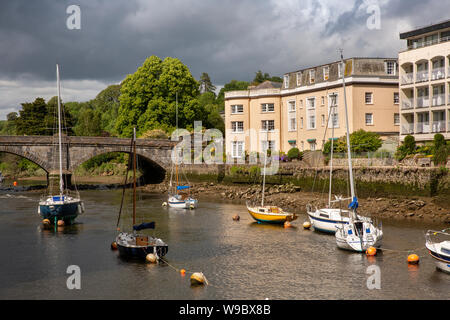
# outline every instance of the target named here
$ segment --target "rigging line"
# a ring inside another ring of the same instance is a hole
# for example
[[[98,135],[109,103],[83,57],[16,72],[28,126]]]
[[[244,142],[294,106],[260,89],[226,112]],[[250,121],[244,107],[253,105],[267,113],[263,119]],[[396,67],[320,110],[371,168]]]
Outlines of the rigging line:
[[[126,186],[127,184],[128,175],[131,165],[131,158],[129,154],[128,155],[128,162],[127,169],[125,175],[123,187],[121,201],[118,218],[117,222],[116,227],[118,227],[120,222],[121,214],[123,206],[124,199]],[[132,141],[131,143],[131,150],[132,148]]]

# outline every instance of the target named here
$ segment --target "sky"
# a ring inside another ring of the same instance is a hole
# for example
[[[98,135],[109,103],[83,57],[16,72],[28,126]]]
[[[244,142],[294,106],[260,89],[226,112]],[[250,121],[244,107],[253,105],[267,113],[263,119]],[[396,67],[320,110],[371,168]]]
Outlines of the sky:
[[[437,0],[221,0],[169,0],[165,1],[141,0],[0,0],[0,120],[6,119],[7,113],[20,110],[21,103],[34,101],[37,96],[48,99],[56,94],[55,63],[60,65],[62,101],[88,101],[109,85],[119,83],[129,74],[134,73],[147,57],[154,55],[164,58],[168,56],[179,58],[189,69],[197,80],[204,71],[208,73],[213,83],[219,88],[233,79],[251,81],[258,70],[281,77],[284,73],[339,60],[338,48],[344,49],[344,57],[397,57],[398,52],[406,47],[405,41],[399,39],[399,33],[448,19],[450,10],[450,2]],[[80,20],[74,20],[74,12],[66,9],[75,4],[80,8]],[[79,21],[79,28],[68,27],[68,20],[70,26]]]

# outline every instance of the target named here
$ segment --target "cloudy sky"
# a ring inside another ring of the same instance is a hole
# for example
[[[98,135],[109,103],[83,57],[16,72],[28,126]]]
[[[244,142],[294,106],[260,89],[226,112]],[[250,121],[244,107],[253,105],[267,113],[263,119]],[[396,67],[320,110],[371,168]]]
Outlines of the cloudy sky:
[[[250,81],[258,69],[273,75],[281,75],[286,72],[337,60],[337,48],[343,48],[345,57],[359,56],[396,57],[399,50],[405,47],[404,41],[399,40],[399,33],[421,26],[448,19],[450,10],[450,2],[437,0],[232,0],[225,1],[213,0],[43,0],[39,1],[19,0],[0,0],[0,120],[6,118],[6,114],[20,109],[20,103],[32,101],[39,96],[47,99],[56,94],[55,75],[55,64],[60,63],[63,101],[85,101],[92,98],[109,84],[118,83],[128,74],[132,73],[151,55],[176,57],[189,67],[193,75],[198,79],[202,72],[207,72],[216,86],[220,86],[234,79]],[[71,30],[66,27],[71,15],[65,12],[70,5],[78,5],[81,10],[81,28]],[[368,27],[367,21],[374,15],[373,6],[380,9],[380,29]]]

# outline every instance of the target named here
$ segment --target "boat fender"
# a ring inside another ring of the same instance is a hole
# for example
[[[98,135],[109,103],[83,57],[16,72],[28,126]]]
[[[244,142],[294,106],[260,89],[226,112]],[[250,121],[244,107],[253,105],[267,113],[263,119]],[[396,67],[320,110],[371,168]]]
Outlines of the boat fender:
[[[305,221],[303,224],[303,228],[306,229],[310,229],[311,225],[312,224],[308,221]]]
[[[111,244],[111,250],[117,250],[118,249],[117,244],[114,240]]]
[[[191,286],[196,286],[201,285],[208,284],[208,282],[206,278],[202,272],[196,272],[192,274],[190,278]]]
[[[82,209],[80,204],[78,204],[77,209],[78,214],[81,214],[82,213]]]
[[[155,254],[151,253],[149,254],[147,254],[146,257],[146,261],[152,263],[156,263],[157,261],[157,256]]]
[[[64,226],[65,224],[64,220],[58,220],[57,225],[60,226]]]
[[[38,214],[41,214],[40,206],[38,206]]]

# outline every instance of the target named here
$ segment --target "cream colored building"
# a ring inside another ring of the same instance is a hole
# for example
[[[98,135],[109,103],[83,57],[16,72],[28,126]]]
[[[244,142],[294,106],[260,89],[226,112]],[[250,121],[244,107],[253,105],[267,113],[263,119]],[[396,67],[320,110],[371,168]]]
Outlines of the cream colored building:
[[[417,141],[431,141],[436,133],[442,133],[446,139],[450,139],[450,124],[449,120],[450,112],[450,62],[450,20],[444,22],[417,29],[400,34],[400,38],[407,40],[407,49],[399,53],[400,90],[401,120],[401,141],[408,134],[413,135]]]
[[[297,147],[301,150],[317,150],[322,148],[323,142],[331,138],[332,128],[334,124],[334,137],[344,136],[346,128],[340,61],[323,65],[284,74],[284,83],[275,83],[267,81],[255,87],[251,87],[247,90],[225,92],[225,101],[226,151],[234,157],[240,157],[243,151],[249,152],[256,151],[261,152],[267,148],[287,153],[292,147]],[[349,114],[349,127],[351,132],[361,129],[377,132],[384,138],[393,137],[398,138],[399,130],[399,120],[398,79],[397,58],[351,58],[345,60],[345,74],[347,103]],[[335,112],[334,119],[331,113],[331,109]],[[337,108],[329,108],[335,103]]]

